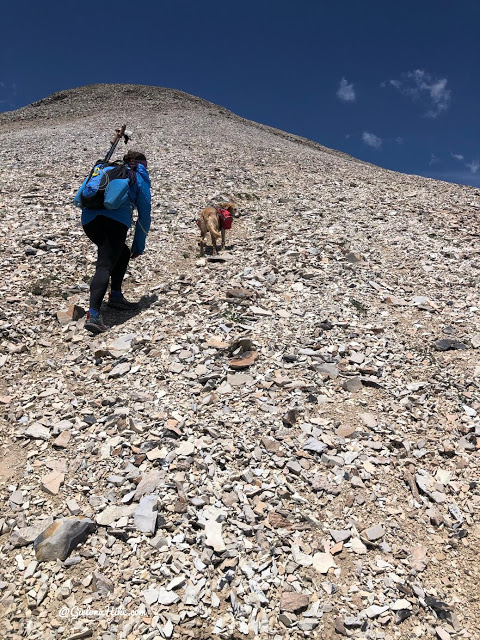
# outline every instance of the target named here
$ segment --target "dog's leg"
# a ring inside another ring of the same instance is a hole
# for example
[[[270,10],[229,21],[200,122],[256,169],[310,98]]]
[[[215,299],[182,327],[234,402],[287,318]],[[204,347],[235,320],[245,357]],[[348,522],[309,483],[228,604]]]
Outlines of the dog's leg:
[[[221,231],[221,248],[222,250],[225,249],[225,230],[222,226]]]
[[[202,233],[199,244],[200,246],[200,256],[204,256],[205,252],[205,243],[203,234]]]
[[[211,240],[212,242],[213,254],[218,254],[217,246],[215,241],[221,237],[219,231],[214,227],[216,226],[212,217],[208,217],[206,221],[206,228],[210,233]]]

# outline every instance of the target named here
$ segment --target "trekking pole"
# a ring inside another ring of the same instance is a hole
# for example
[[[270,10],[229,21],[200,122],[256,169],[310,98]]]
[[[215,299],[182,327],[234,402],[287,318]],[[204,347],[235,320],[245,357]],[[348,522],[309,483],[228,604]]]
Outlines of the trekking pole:
[[[112,141],[110,150],[107,153],[103,161],[104,163],[108,162],[113,154],[120,139],[123,137],[125,138],[125,144],[127,144],[129,137],[126,133],[126,123],[120,129],[116,129],[114,137]]]

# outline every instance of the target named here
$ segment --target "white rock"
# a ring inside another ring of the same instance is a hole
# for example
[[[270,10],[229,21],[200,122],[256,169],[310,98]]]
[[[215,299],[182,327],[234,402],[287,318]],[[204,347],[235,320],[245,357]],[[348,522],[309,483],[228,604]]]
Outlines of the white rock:
[[[396,611],[403,609],[411,609],[413,604],[409,601],[405,599],[399,599],[390,605],[391,610]]]
[[[161,630],[162,636],[166,638],[170,638],[172,636],[174,628],[172,623],[171,620],[167,620],[167,622]]]
[[[195,450],[195,446],[193,442],[187,441],[183,441],[175,450],[176,455],[181,456],[189,456],[193,454]]]
[[[364,610],[363,613],[368,616],[367,617],[371,618],[375,618],[379,616],[389,610],[389,606],[387,606],[371,605],[371,606]]]
[[[367,553],[367,549],[365,545],[360,539],[355,537],[356,538],[352,538],[351,542],[347,545],[344,546],[349,546],[352,551],[356,554],[363,555]]]
[[[174,591],[168,591],[162,587],[157,591],[157,600],[159,604],[163,605],[168,606],[177,602],[181,599]]]
[[[312,565],[315,570],[323,574],[328,573],[329,569],[338,567],[337,566],[333,557],[330,553],[315,553],[312,560]]]
[[[142,592],[143,596],[147,605],[149,606],[154,603],[158,602],[159,593],[156,589],[152,588],[150,588]]]
[[[25,435],[34,439],[48,440],[51,436],[50,430],[46,427],[37,422],[31,424],[25,431]]]
[[[222,524],[213,520],[207,520],[205,524],[205,533],[206,537],[205,542],[206,545],[212,547],[217,552],[221,552],[225,550],[226,546],[222,536]]]
[[[186,580],[184,576],[177,576],[169,582],[169,583],[166,588],[168,590],[166,591],[175,590],[184,586],[186,582]]]

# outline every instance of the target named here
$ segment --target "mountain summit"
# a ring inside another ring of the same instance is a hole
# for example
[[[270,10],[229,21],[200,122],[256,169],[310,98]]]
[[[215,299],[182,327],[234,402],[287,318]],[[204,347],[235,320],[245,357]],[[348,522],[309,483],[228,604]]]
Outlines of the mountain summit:
[[[0,223],[4,239],[1,263],[0,362],[1,496],[5,505],[0,522],[0,555],[4,568],[0,598],[6,637],[135,638],[333,638],[337,634],[354,638],[475,637],[479,613],[477,591],[479,410],[478,190],[384,170],[307,140],[244,119],[219,106],[176,90],[132,85],[94,85],[60,92],[0,118]],[[152,185],[152,226],[145,254],[131,264],[125,290],[130,299],[140,299],[139,313],[105,311],[109,332],[95,340],[82,328],[95,252],[83,232],[72,198],[95,160],[105,154],[114,128],[124,123],[135,133],[129,147],[146,153]],[[227,200],[236,201],[238,214],[220,257],[199,258],[196,219],[203,206]]]

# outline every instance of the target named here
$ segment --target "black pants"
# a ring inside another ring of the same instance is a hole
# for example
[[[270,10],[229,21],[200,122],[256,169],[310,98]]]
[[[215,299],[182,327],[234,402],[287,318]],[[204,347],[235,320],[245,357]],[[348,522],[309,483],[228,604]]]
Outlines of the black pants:
[[[102,215],[97,215],[94,219],[83,227],[87,236],[98,248],[98,254],[95,273],[92,279],[90,287],[90,307],[99,311],[108,286],[109,278],[111,278],[111,289],[120,291],[129,261],[131,252],[125,243],[128,230],[127,226],[117,221]]]

